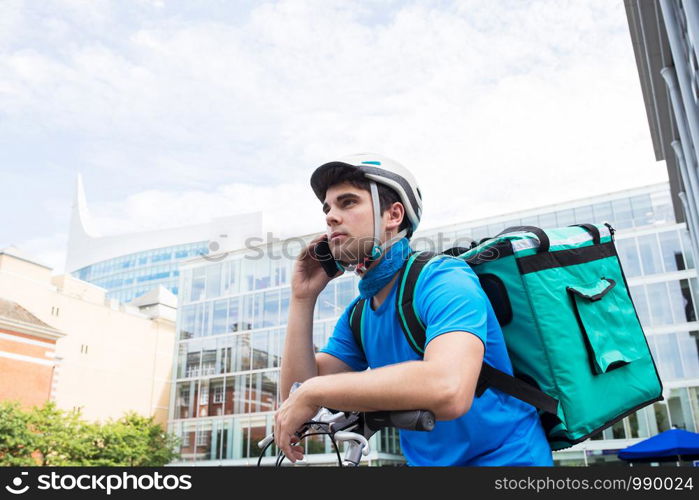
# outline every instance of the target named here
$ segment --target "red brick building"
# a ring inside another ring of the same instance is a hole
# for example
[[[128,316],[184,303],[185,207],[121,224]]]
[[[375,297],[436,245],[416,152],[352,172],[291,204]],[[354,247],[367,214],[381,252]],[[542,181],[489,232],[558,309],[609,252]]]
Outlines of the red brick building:
[[[20,305],[14,302],[0,298],[0,400],[18,400],[23,407],[39,406],[51,399],[59,362],[55,355],[55,346],[58,339],[64,336],[62,332],[43,322]]]

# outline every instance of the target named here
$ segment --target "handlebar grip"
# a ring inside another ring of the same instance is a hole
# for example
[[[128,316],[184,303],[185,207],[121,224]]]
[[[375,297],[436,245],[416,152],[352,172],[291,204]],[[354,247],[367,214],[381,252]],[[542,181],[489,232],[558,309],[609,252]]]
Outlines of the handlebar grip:
[[[435,418],[433,413],[428,410],[401,410],[399,411],[389,411],[371,412],[365,413],[365,423],[371,430],[375,431],[385,427],[394,427],[407,430],[425,431],[429,431],[433,430],[435,423]]]

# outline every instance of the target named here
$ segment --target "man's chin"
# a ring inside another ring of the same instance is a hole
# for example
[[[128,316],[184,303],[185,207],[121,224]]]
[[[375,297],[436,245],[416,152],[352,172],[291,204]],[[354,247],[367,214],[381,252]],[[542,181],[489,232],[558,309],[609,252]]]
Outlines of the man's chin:
[[[357,261],[357,250],[355,246],[350,243],[349,244],[340,242],[332,243],[331,241],[330,246],[331,252],[335,259],[347,264],[356,263]]]

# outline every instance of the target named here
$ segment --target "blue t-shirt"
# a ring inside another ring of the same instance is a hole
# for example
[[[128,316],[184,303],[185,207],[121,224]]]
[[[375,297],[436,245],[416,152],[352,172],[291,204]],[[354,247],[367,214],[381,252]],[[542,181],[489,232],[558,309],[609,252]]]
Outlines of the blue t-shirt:
[[[448,421],[438,421],[431,432],[400,430],[401,447],[410,466],[442,466],[465,465],[492,466],[552,466],[552,455],[535,407],[490,387],[479,397],[475,397],[469,411],[459,418]],[[462,259],[440,256],[429,263],[422,271],[416,284],[414,303],[418,315],[426,327],[426,343],[444,333],[460,331],[475,335],[485,344],[484,360],[492,366],[511,374],[512,369],[501,329],[489,301],[472,269]],[[333,355],[357,371],[413,360],[421,359],[410,347],[398,322],[395,300],[397,279],[388,296],[375,311],[366,303],[364,324],[364,354],[355,342],[349,324],[348,316],[357,299],[353,300],[338,321],[334,331],[327,344],[321,351]]]

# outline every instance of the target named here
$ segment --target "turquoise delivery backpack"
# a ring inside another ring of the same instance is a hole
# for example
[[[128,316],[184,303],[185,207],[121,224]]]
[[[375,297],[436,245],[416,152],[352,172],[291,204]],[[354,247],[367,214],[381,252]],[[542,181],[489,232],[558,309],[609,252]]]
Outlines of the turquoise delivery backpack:
[[[422,269],[434,259],[457,258],[465,260],[477,275],[501,326],[513,368],[514,377],[483,363],[475,395],[480,396],[487,388],[495,388],[536,406],[552,450],[564,449],[584,440],[640,409],[662,399],[662,384],[628,290],[628,286],[614,245],[614,229],[609,225],[578,224],[574,226],[545,230],[531,226],[512,227],[469,248],[452,248],[441,254],[413,252],[399,274],[396,297],[399,322],[410,345],[421,357],[424,353],[425,329],[412,304],[416,283]],[[362,347],[361,330],[365,299],[356,303],[350,315],[350,324],[355,340]]]

